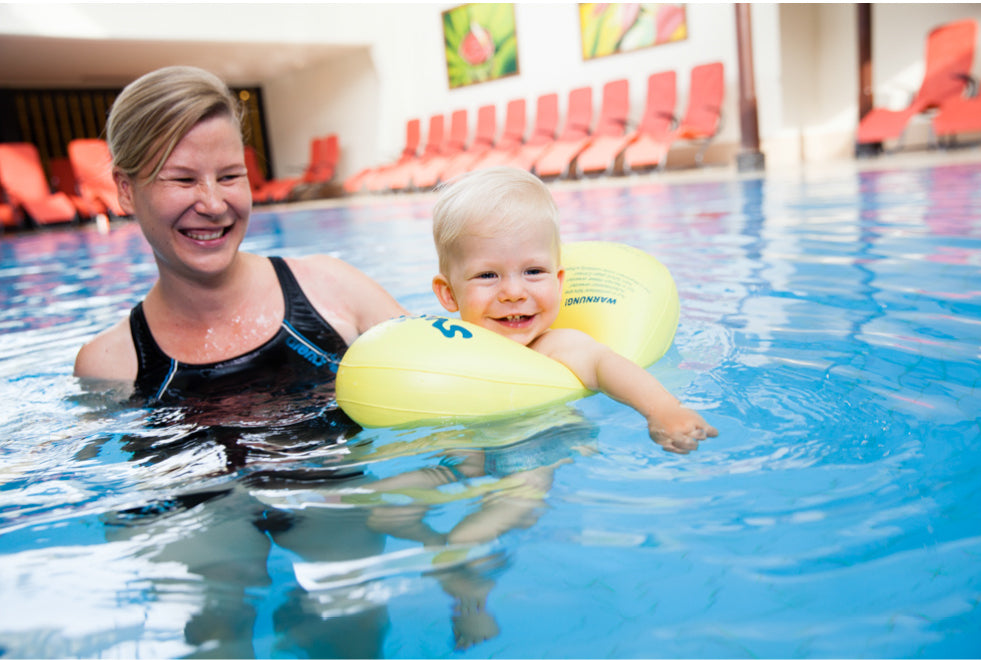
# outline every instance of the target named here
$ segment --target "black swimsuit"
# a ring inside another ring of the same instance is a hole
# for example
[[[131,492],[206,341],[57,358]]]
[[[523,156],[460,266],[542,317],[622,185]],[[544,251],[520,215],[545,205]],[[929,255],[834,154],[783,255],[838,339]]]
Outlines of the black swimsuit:
[[[284,260],[279,257],[270,257],[283,293],[285,304],[284,320],[276,335],[260,347],[231,359],[209,364],[183,364],[168,356],[161,350],[150,332],[141,302],[130,311],[130,329],[138,357],[139,368],[135,384],[137,392],[153,401],[188,396],[212,396],[224,392],[239,392],[250,389],[276,390],[290,392],[331,383],[335,377],[337,366],[347,347],[346,342],[328,322],[313,308]]]

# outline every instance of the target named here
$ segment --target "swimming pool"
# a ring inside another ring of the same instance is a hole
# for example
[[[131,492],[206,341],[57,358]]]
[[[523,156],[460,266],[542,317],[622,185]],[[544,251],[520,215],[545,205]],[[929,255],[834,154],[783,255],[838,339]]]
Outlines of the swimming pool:
[[[817,175],[665,182],[656,178],[555,188],[566,240],[617,240],[650,251],[673,271],[683,304],[675,345],[651,371],[721,432],[691,455],[670,455],[650,442],[641,416],[603,396],[594,396],[529,417],[482,426],[362,431],[336,443],[337,431],[317,424],[301,401],[241,400],[215,411],[146,410],[105,392],[83,390],[69,374],[78,345],[125,313],[148,289],[156,270],[134,224],[121,223],[105,236],[89,228],[43,231],[0,239],[0,604],[0,655],[7,657],[329,657],[975,657],[981,654],[981,431],[981,163],[890,168],[885,160],[878,168]],[[413,312],[440,312],[428,286],[436,264],[429,232],[430,196],[408,196],[281,212],[256,212],[244,249],[266,254],[334,253],[371,274]]]

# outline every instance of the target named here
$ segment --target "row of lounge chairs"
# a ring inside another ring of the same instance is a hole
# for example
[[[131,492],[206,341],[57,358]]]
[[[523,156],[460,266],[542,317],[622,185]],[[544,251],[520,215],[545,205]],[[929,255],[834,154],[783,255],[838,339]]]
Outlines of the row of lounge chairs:
[[[669,148],[678,140],[702,142],[695,161],[700,165],[706,147],[719,130],[724,89],[723,63],[714,62],[697,66],[691,70],[687,109],[680,121],[675,117],[676,73],[670,70],[649,75],[645,108],[637,126],[631,125],[628,81],[620,78],[603,85],[600,113],[593,130],[593,89],[587,86],[570,91],[564,124],[559,131],[558,94],[550,93],[537,97],[534,126],[526,139],[526,100],[517,98],[507,104],[502,135],[495,140],[497,130],[495,105],[479,107],[474,138],[468,146],[468,117],[466,109],[451,113],[448,133],[444,133],[444,114],[430,116],[426,144],[419,154],[421,120],[413,118],[407,122],[405,147],[397,160],[361,171],[343,182],[346,193],[423,190],[471,170],[498,165],[508,165],[532,171],[544,179],[565,177],[573,178],[594,174],[619,174],[634,170],[664,167]]]
[[[246,146],[246,164],[254,203],[262,204],[292,201],[308,193],[315,197],[326,196],[318,192],[333,181],[340,153],[338,136],[333,134],[313,138],[310,143],[310,158],[305,170],[300,176],[275,179],[268,179],[263,175],[258,155],[254,147]]]
[[[959,134],[981,131],[981,96],[977,96],[977,87],[972,73],[978,24],[974,19],[963,19],[939,26],[931,31],[927,38],[925,60],[925,73],[921,85],[906,108],[895,110],[884,108],[874,108],[863,117],[859,124],[856,139],[858,145],[880,145],[888,141],[897,140],[901,142],[910,121],[917,115],[931,113],[930,124],[933,139],[953,139]]]
[[[98,139],[75,139],[68,144],[68,156],[49,161],[51,179],[56,183],[54,192],[34,144],[23,142],[0,144],[0,224],[8,228],[22,228],[28,221],[38,225],[74,222],[99,216],[123,216],[111,174],[109,149],[105,141]]]

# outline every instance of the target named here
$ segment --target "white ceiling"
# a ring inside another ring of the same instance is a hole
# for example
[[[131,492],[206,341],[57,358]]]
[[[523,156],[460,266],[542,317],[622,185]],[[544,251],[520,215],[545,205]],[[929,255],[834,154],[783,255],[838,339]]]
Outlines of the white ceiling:
[[[323,44],[144,41],[71,39],[13,36],[0,36],[0,86],[12,88],[119,88],[142,74],[159,67],[174,64],[196,65],[214,72],[233,86],[258,86],[264,81],[320,63],[353,47]]]

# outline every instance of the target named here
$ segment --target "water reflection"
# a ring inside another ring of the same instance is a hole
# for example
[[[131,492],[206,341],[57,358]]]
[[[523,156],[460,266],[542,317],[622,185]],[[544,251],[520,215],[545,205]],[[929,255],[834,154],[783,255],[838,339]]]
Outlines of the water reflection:
[[[981,275],[981,169],[974,165],[776,181],[758,179],[666,185],[653,179],[628,188],[558,191],[565,239],[623,240],[659,257],[678,281],[683,313],[674,347],[653,370],[671,390],[717,420],[723,436],[683,459],[654,451],[634,413],[596,396],[538,418],[482,427],[363,430],[330,421],[329,399],[229,400],[230,405],[147,411],[98,392],[76,395],[70,362],[83,339],[121,317],[146,289],[155,273],[138,235],[121,224],[109,236],[69,232],[19,236],[0,244],[0,394],[6,427],[0,450],[0,590],[5,606],[0,646],[11,657],[288,655],[441,656],[465,649],[482,656],[850,655],[858,644],[875,655],[971,655],[976,636],[969,625],[977,585],[977,464]],[[256,214],[249,248],[267,254],[337,253],[378,278],[414,311],[437,311],[427,284],[436,267],[428,219],[432,199],[402,198],[319,213]]]
[[[85,629],[38,637],[37,631],[51,624],[36,621],[18,637],[5,632],[4,645],[14,655],[51,656],[56,648],[72,650],[68,655],[105,652],[97,640],[157,640],[160,649],[187,657],[247,657],[273,655],[312,657],[380,657],[390,624],[389,601],[431,579],[451,601],[445,612],[457,648],[464,649],[496,637],[501,631],[487,598],[510,561],[498,540],[511,531],[533,527],[546,504],[556,470],[596,451],[597,429],[569,407],[561,406],[516,420],[468,426],[357,433],[357,426],[323,418],[271,427],[202,425],[176,406],[152,412],[131,432],[88,437],[72,459],[80,465],[111,455],[130,464],[125,507],[109,492],[70,514],[44,515],[33,525],[21,514],[22,534],[32,547],[12,556],[20,571],[46,555],[52,575],[83,569],[84,553],[59,556],[44,549],[42,530],[52,524],[103,529],[101,555],[130,577],[86,585],[91,601]],[[142,623],[124,630],[106,622],[121,599],[147,615]],[[65,542],[51,538],[51,551]]]

